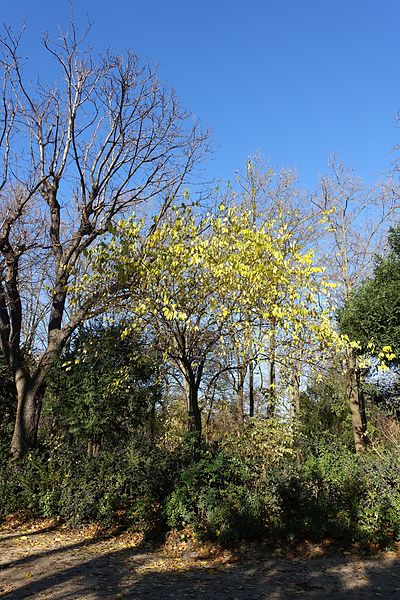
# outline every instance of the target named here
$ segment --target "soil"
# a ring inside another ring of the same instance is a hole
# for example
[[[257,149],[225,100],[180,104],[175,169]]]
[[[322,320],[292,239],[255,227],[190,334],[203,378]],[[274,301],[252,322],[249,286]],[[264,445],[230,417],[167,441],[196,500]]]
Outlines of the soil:
[[[0,528],[0,598],[15,600],[30,598],[41,600],[94,600],[124,598],[146,600],[190,599],[211,600],[284,600],[296,598],[348,600],[377,598],[386,599],[400,599],[400,551],[377,552],[373,555],[363,556],[354,551],[339,550],[328,543],[319,546],[310,544],[289,552],[246,548],[237,554],[208,545],[201,545],[183,535],[168,540],[157,548],[148,546],[139,535],[102,535],[93,527],[77,532],[49,521],[22,525],[8,523]]]

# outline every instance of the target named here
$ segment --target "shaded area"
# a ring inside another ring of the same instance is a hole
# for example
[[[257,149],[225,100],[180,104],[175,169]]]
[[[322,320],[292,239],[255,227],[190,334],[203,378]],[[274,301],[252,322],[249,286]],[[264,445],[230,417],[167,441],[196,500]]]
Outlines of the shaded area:
[[[47,527],[44,527],[33,531],[21,532],[13,534],[7,534],[3,536],[0,535],[0,543],[7,540],[24,537],[30,537],[52,532],[60,528],[58,523],[54,523],[54,524]]]
[[[10,537],[1,541],[0,566],[0,597],[9,600],[20,600],[31,597],[41,600],[98,600],[108,598],[126,598],[152,600],[172,598],[179,599],[191,598],[245,600],[283,600],[300,597],[337,599],[396,598],[400,597],[400,561],[395,552],[383,553],[374,557],[362,557],[344,552],[328,552],[325,556],[284,558],[268,554],[256,560],[221,564],[211,560],[202,560],[195,556],[174,558],[159,551],[147,552],[142,545],[128,546],[125,538],[81,540],[71,544],[71,536],[60,534],[43,534],[39,544]]]
[[[85,548],[87,549],[90,545],[97,544],[103,540],[112,539],[111,536],[102,536],[100,537],[95,537],[91,539],[86,539],[59,547],[43,550],[32,555],[28,555],[6,563],[0,563],[1,570],[9,569],[22,566],[39,560],[43,558],[47,559],[51,559],[53,555],[57,555],[58,560],[63,553],[72,553],[77,550]],[[22,539],[28,536],[21,535],[23,536],[11,536]],[[12,539],[6,537],[1,539],[1,541],[6,541]]]

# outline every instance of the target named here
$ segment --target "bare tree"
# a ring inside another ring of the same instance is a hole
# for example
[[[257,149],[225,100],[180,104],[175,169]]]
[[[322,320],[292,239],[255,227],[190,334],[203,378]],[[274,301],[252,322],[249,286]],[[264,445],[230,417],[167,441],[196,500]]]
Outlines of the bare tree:
[[[340,161],[333,158],[330,164],[331,175],[321,179],[320,193],[312,200],[325,215],[324,233],[320,238],[320,253],[326,257],[327,268],[332,277],[338,284],[336,293],[339,305],[344,303],[358,285],[362,283],[371,272],[378,253],[386,239],[388,227],[396,216],[399,204],[391,185],[383,184],[368,190],[364,188],[360,180]],[[359,386],[359,369],[356,351],[349,347],[345,357],[345,367],[347,378],[347,391],[356,451],[363,450],[367,442],[367,423],[364,405]]]
[[[20,37],[7,28],[0,39],[2,88],[0,122],[0,326],[1,350],[14,377],[18,399],[17,414],[11,449],[16,458],[36,443],[45,380],[58,354],[73,332],[91,313],[95,297],[73,311],[69,305],[69,285],[72,273],[78,266],[86,250],[104,236],[125,211],[143,203],[157,205],[157,221],[166,211],[205,148],[206,137],[181,109],[173,93],[163,88],[151,67],[141,65],[137,57],[130,52],[118,57],[109,52],[99,57],[85,47],[86,34],[80,38],[73,27],[53,43],[46,35],[43,39],[44,51],[54,58],[59,71],[59,78],[51,85],[38,81],[33,85],[25,74],[23,61],[20,57]],[[33,363],[26,358],[28,349],[36,355]]]

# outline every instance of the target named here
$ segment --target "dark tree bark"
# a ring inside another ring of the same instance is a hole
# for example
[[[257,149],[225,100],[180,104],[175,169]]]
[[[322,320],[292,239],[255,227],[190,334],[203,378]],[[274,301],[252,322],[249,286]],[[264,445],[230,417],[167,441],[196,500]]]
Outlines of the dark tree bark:
[[[17,415],[11,451],[16,458],[36,444],[45,382],[55,360],[75,329],[85,320],[101,310],[101,289],[89,294],[72,307],[70,300],[70,284],[81,272],[86,250],[109,231],[119,218],[134,206],[158,198],[158,211],[151,232],[169,208],[198,158],[204,152],[206,135],[199,132],[197,126],[188,126],[188,115],[181,110],[173,94],[162,87],[150,67],[140,65],[138,58],[129,52],[122,56],[105,55],[97,59],[73,29],[53,44],[46,36],[43,42],[45,49],[58,65],[61,74],[53,85],[33,84],[25,77],[19,49],[19,38],[8,29],[0,41],[0,77],[2,82],[0,105],[0,333],[1,351],[14,378],[18,397]],[[29,351],[34,352],[34,358],[28,359]]]
[[[17,376],[17,411],[13,435],[11,445],[11,451],[13,455],[19,455],[36,445],[38,428],[41,410],[41,405],[43,394],[40,388],[38,389],[36,385],[28,378],[24,378]]]
[[[236,408],[237,420],[240,426],[244,421],[244,388],[247,370],[247,364],[245,363],[238,367],[237,372],[237,391],[236,389],[237,397],[237,403]]]
[[[188,418],[188,431],[193,433],[194,431],[201,439],[202,431],[202,426],[201,413],[199,405],[198,396],[198,390],[197,385],[193,384],[189,386]]]
[[[249,364],[249,417],[254,417],[254,362],[251,360]]]
[[[270,338],[270,343],[268,359],[269,363],[269,383],[268,396],[267,415],[270,419],[275,416],[276,404],[276,341],[275,332],[273,331]]]
[[[199,404],[199,389],[201,378],[201,374],[196,373],[191,364],[184,360],[184,366],[183,370],[185,389],[186,390],[187,412],[188,419],[187,424],[188,432],[194,434],[198,443],[200,443],[202,432],[202,423],[201,410]]]

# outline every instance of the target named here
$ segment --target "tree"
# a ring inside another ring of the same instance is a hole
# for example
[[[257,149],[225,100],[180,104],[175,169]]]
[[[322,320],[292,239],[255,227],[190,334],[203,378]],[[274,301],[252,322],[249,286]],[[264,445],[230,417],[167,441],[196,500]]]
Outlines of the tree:
[[[326,234],[321,236],[321,251],[327,258],[327,267],[332,279],[338,283],[336,292],[338,304],[342,306],[372,270],[376,254],[384,238],[386,229],[394,217],[397,207],[396,200],[390,192],[383,186],[370,190],[365,190],[359,179],[340,162],[334,160],[331,164],[331,177],[323,177],[321,181],[320,193],[312,200],[325,215],[322,221]],[[368,441],[366,412],[359,386],[360,374],[356,349],[349,344],[345,352],[344,360],[347,377],[347,391],[349,407],[352,417],[352,425],[356,452],[363,451]]]
[[[259,335],[260,325],[271,321],[294,339],[305,326],[319,330],[321,314],[316,295],[316,287],[328,285],[320,275],[321,269],[313,264],[313,251],[303,251],[300,243],[288,229],[285,219],[254,219],[254,213],[245,206],[220,206],[216,213],[210,210],[204,216],[197,216],[190,207],[175,208],[175,217],[167,219],[151,236],[141,239],[140,226],[134,219],[122,221],[115,230],[115,236],[110,242],[97,247],[93,255],[94,273],[84,294],[95,294],[97,287],[103,289],[103,282],[116,278],[127,290],[127,308],[134,314],[136,327],[150,327],[159,347],[180,371],[187,391],[188,409],[188,427],[200,438],[202,426],[199,392],[206,369],[215,368],[215,355],[223,356],[239,342],[237,349],[241,356],[257,355],[266,342],[270,329]]]
[[[159,219],[164,215],[203,150],[205,137],[181,109],[173,93],[163,88],[154,71],[129,52],[122,56],[115,56],[110,52],[98,57],[85,47],[85,35],[81,39],[73,28],[54,43],[46,35],[43,39],[44,50],[55,60],[59,75],[55,82],[31,84],[19,54],[20,38],[7,29],[0,39],[2,92],[0,122],[0,304],[0,336],[1,350],[15,381],[18,399],[17,412],[11,450],[16,457],[35,445],[46,378],[62,348],[78,326],[94,312],[95,298],[88,298],[85,304],[72,308],[69,299],[71,277],[82,268],[86,250],[107,233],[121,214],[139,204],[152,205]],[[27,344],[35,359],[29,363],[25,350]]]

